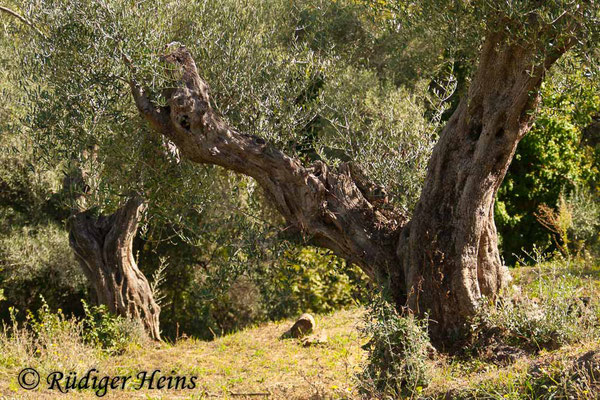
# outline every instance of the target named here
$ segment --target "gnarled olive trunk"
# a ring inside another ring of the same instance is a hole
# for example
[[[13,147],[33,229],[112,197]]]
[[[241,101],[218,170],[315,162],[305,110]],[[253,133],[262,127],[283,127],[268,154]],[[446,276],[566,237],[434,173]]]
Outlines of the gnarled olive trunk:
[[[369,185],[349,162],[335,169],[319,161],[308,166],[276,149],[261,138],[241,133],[232,128],[213,110],[207,86],[200,76],[190,52],[183,46],[175,43],[168,46],[164,59],[179,79],[179,87],[164,93],[169,105],[161,107],[151,102],[143,87],[131,79],[131,88],[137,107],[155,129],[173,142],[185,157],[194,162],[213,164],[251,176],[259,183],[292,230],[296,230],[312,243],[331,249],[340,256],[359,265],[369,276],[388,286],[398,306],[408,305],[415,313],[429,315],[432,339],[438,345],[464,329],[484,296],[496,298],[510,277],[499,256],[496,231],[493,218],[494,198],[520,140],[530,128],[531,114],[537,103],[538,93],[545,71],[573,44],[555,40],[547,26],[539,25],[539,37],[533,42],[508,37],[505,29],[489,34],[482,46],[479,63],[469,89],[443,131],[432,155],[424,188],[411,220],[399,210],[385,210],[368,195]]]
[[[141,321],[152,340],[160,340],[159,317],[160,309],[154,300],[151,288],[146,278],[136,265],[132,250],[133,240],[137,231],[139,215],[145,205],[139,197],[132,197],[112,215],[95,217],[91,209],[76,213],[69,221],[69,234],[70,244],[85,274],[95,291],[99,303],[107,306],[110,312]]]
[[[509,44],[501,33],[489,36],[483,47],[478,68],[468,92],[443,130],[430,160],[424,188],[410,223],[402,231],[397,255],[402,259],[409,307],[420,313],[427,313],[432,320],[430,326],[433,339],[442,339],[459,333],[476,310],[483,297],[495,298],[510,278],[508,270],[501,262],[497,245],[497,235],[494,220],[494,198],[510,164],[518,143],[530,128],[532,113],[538,101],[538,91],[545,71],[562,52],[546,55],[542,63],[536,60],[542,49],[515,41]]]

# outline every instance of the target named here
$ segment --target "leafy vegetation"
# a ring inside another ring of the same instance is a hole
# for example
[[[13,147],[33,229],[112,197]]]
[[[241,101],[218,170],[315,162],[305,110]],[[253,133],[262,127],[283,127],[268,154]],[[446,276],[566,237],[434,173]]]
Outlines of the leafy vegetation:
[[[427,321],[418,319],[411,315],[401,316],[393,306],[379,298],[369,308],[367,316],[367,322],[363,332],[369,341],[362,347],[369,353],[366,364],[360,376],[360,383],[362,391],[369,395],[397,397],[419,395],[430,380],[430,368],[427,363],[429,354],[433,350],[427,334]]]
[[[6,5],[19,16],[0,11],[0,255],[0,377],[0,395],[22,395],[13,378],[25,364],[46,373],[59,368],[81,372],[97,364],[107,373],[137,372],[141,365],[202,376],[204,394],[229,396],[266,390],[281,398],[597,398],[596,366],[583,355],[598,349],[600,308],[598,276],[600,199],[600,96],[598,89],[597,9],[592,8],[579,22],[588,42],[559,61],[541,86],[541,101],[532,130],[521,140],[494,205],[502,256],[516,278],[503,297],[482,302],[457,348],[437,353],[428,340],[428,328],[436,321],[421,320],[373,290],[373,283],[356,265],[314,245],[313,237],[285,225],[270,197],[253,179],[210,165],[193,165],[171,141],[159,136],[140,115],[131,98],[131,83],[142,82],[152,104],[164,106],[176,82],[165,70],[164,45],[176,41],[186,45],[211,89],[211,104],[231,126],[259,140],[267,141],[308,167],[323,160],[332,170],[351,160],[381,192],[371,207],[386,218],[398,209],[407,219],[415,209],[438,136],[467,91],[484,35],[499,14],[521,23],[534,14],[544,23],[566,20],[572,1],[472,2],[325,0],[232,0],[178,1],[10,0]],[[133,193],[146,201],[132,252],[161,309],[162,344],[148,341],[139,322],[111,314],[98,300],[69,244],[69,223],[79,200],[93,216],[110,215]],[[300,341],[279,340],[293,317],[305,312],[315,313],[318,327],[329,336],[327,342],[305,349]],[[72,193],[73,170],[85,176],[83,200]],[[516,42],[534,33],[525,29],[512,33]],[[392,273],[380,278],[385,286]]]
[[[596,139],[591,134],[585,135],[584,131],[591,125],[600,111],[600,99],[597,92],[597,85],[590,74],[591,70],[573,59],[562,62],[542,87],[542,102],[533,128],[521,141],[503,184],[499,191],[495,214],[502,240],[503,255],[507,261],[513,262],[523,255],[523,250],[530,252],[533,246],[548,247],[557,243],[551,240],[552,232],[537,222],[535,215],[541,207],[561,207],[561,198],[580,196],[587,192],[586,204],[590,207],[598,201],[599,162]],[[586,237],[589,242],[595,240],[589,232]],[[576,225],[583,226],[583,220]]]

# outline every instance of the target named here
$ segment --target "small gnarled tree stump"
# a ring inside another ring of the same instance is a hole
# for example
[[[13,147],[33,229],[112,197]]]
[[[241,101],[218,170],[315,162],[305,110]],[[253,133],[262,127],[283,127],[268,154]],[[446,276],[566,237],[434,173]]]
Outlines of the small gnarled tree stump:
[[[151,288],[146,278],[138,268],[133,255],[132,247],[138,226],[139,215],[145,206],[142,199],[136,196],[131,198],[113,214],[106,216],[94,216],[91,209],[74,214],[69,221],[69,238],[70,244],[88,280],[95,290],[100,304],[106,305],[111,312],[142,322],[150,337],[155,340],[160,340],[159,318],[160,308],[154,300]]]

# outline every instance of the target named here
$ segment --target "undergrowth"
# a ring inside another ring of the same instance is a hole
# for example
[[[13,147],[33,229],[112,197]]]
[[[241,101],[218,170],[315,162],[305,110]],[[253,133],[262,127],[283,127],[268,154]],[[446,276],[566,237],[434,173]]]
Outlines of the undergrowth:
[[[600,350],[597,341],[600,336],[600,304],[598,297],[600,271],[585,261],[556,257],[552,259],[537,259],[536,267],[521,267],[513,270],[515,279],[500,299],[485,299],[468,327],[468,338],[455,354],[439,354],[431,360],[432,349],[427,336],[427,321],[416,318],[409,313],[399,314],[395,308],[380,298],[369,306],[364,332],[370,340],[364,347],[367,352],[367,359],[359,378],[359,386],[369,398],[426,398],[503,399],[600,398],[600,353],[590,352],[591,361],[586,364],[580,360],[581,353],[565,354],[566,349],[583,349],[583,344],[597,343],[587,350]],[[442,390],[431,382],[449,382],[469,376],[483,376],[494,369],[500,374],[492,379],[488,377],[464,384],[460,387]]]
[[[362,333],[370,339],[363,347],[367,352],[367,359],[362,371],[358,376],[361,392],[368,397],[387,398],[394,398],[418,395],[428,383],[430,378],[430,369],[428,363],[428,353],[431,347],[427,333],[427,321],[416,317],[410,313],[400,314],[394,306],[378,296],[369,306],[364,327]]]
[[[144,344],[148,339],[141,326],[131,320],[108,313],[104,306],[89,306],[84,303],[85,317],[81,319],[66,317],[61,309],[52,311],[43,298],[41,307],[35,312],[27,311],[24,323],[18,323],[17,310],[11,308],[11,320],[9,324],[3,324],[0,334],[0,366],[9,367],[28,365],[37,365],[43,370],[52,370],[58,367],[75,368],[82,365],[88,365],[98,359],[122,353],[129,347]]]

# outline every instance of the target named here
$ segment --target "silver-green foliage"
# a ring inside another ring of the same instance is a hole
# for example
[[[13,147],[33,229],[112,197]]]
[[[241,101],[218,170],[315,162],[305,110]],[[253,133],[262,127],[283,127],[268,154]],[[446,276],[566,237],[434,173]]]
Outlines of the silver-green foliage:
[[[347,68],[348,62],[354,59],[333,46],[324,50],[297,35],[306,13],[325,13],[335,6],[328,2],[249,1],[245,2],[209,0],[195,3],[176,1],[143,2],[107,1],[45,1],[22,4],[29,18],[44,31],[45,39],[37,35],[22,52],[22,85],[35,104],[29,123],[34,126],[41,152],[50,158],[85,163],[81,155],[84,149],[98,144],[98,153],[93,168],[96,181],[94,204],[110,207],[129,191],[138,190],[151,198],[162,189],[200,182],[205,176],[194,175],[185,163],[177,167],[160,164],[151,148],[160,149],[160,139],[153,138],[133,107],[127,81],[133,76],[147,87],[159,104],[161,90],[173,84],[166,76],[160,57],[165,44],[178,40],[191,49],[201,74],[211,86],[215,105],[231,124],[243,132],[261,136],[294,154],[298,147],[293,143],[306,143],[308,126],[317,115],[327,121],[311,143],[319,154],[323,146],[340,148],[363,166],[372,179],[389,186],[389,190],[403,193],[403,203],[414,199],[430,149],[434,131],[423,117],[424,99],[392,85],[388,78],[363,65]],[[354,15],[353,24],[368,37],[375,38],[380,32],[368,32],[369,24]],[[181,179],[162,172],[170,169],[176,169]],[[328,43],[336,39],[336,32],[329,32],[330,38],[319,39]],[[315,89],[319,80],[324,80],[324,87]],[[193,195],[193,191],[184,191],[181,197]]]
[[[400,315],[394,306],[379,297],[369,307],[363,332],[370,340],[362,347],[368,351],[367,360],[359,376],[362,390],[371,397],[396,398],[420,393],[430,380],[430,370],[427,364],[429,352],[431,348],[427,332],[427,320],[418,319],[411,314]]]

